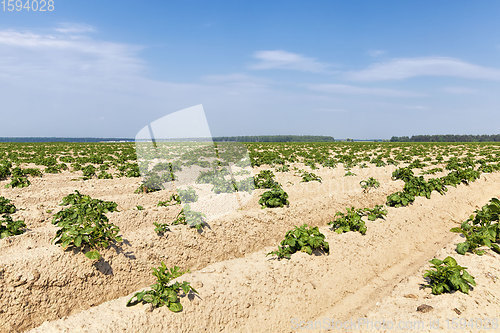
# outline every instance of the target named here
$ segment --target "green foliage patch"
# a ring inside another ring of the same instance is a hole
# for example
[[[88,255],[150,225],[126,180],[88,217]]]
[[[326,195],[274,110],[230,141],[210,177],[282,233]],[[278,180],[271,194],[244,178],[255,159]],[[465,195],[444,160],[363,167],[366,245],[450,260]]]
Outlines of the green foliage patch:
[[[54,215],[52,223],[60,228],[57,232],[53,240],[55,244],[60,244],[64,250],[71,248],[75,248],[81,250],[90,259],[96,260],[100,258],[99,248],[105,248],[109,247],[111,243],[117,243],[122,242],[122,238],[118,235],[119,231],[118,227],[111,223],[105,214],[109,212],[117,211],[117,204],[113,202],[105,201],[94,199],[75,190],[75,192],[63,198],[61,206],[69,206]]]
[[[292,254],[301,251],[311,255],[314,250],[317,250],[323,253],[329,253],[329,244],[325,240],[325,235],[321,233],[317,227],[310,227],[305,224],[300,227],[296,227],[286,233],[284,240],[280,244],[278,250],[270,252],[266,255],[275,255],[279,259],[284,259],[282,258],[290,259]]]
[[[375,189],[379,187],[380,187],[380,182],[376,179],[373,177],[369,177],[368,179],[360,181],[360,185],[363,190],[363,192],[369,192],[370,189]]]
[[[273,208],[287,206],[289,205],[288,196],[288,194],[280,187],[276,188],[274,188],[270,190],[263,193],[260,198],[259,203],[262,207],[263,208],[267,207],[268,208]]]
[[[466,239],[465,241],[457,245],[456,252],[463,255],[467,252],[471,252],[480,255],[486,252],[479,247],[485,246],[500,254],[500,228],[499,216],[500,214],[500,200],[496,198],[492,198],[489,203],[484,206],[479,210],[475,210],[475,215],[471,215],[470,218],[463,222],[460,227],[453,228],[449,231],[460,233],[464,235]]]
[[[151,303],[155,308],[163,306],[167,306],[170,311],[179,312],[183,310],[183,307],[180,301],[180,296],[184,296],[190,293],[199,294],[187,281],[171,283],[171,281],[181,276],[187,272],[185,271],[181,271],[178,266],[168,269],[164,262],[161,262],[161,266],[157,268],[153,268],[153,276],[155,276],[157,280],[155,284],[151,285],[151,289],[135,293],[133,297],[127,302],[127,307],[135,305],[139,303]],[[183,295],[180,294],[182,290]]]
[[[452,292],[458,290],[468,295],[471,286],[475,286],[476,284],[474,277],[467,272],[466,267],[459,266],[454,258],[447,256],[443,261],[435,258],[429,261],[432,265],[431,269],[426,271],[423,277],[428,278],[429,282],[426,286],[431,288],[433,294],[438,295],[447,292]]]

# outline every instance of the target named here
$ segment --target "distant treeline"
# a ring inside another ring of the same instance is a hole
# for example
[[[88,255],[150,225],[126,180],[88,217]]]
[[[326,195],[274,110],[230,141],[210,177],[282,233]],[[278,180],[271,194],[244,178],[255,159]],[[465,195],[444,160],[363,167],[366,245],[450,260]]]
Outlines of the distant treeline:
[[[43,142],[68,142],[83,143],[87,142],[91,143],[95,142],[128,141],[134,141],[134,139],[122,138],[76,138],[54,137],[0,137],[0,142],[22,142],[26,143]]]
[[[233,142],[335,142],[334,138],[330,136],[295,135],[268,135],[264,136],[237,136],[217,137],[213,137],[212,140],[218,142],[228,141]],[[80,138],[58,137],[0,137],[0,142],[25,142],[29,143],[34,142],[70,142],[83,143],[87,142],[91,143],[96,142],[128,141],[133,142],[135,139],[127,138]],[[194,140],[209,141],[211,138],[191,138]],[[160,138],[158,141],[165,140]],[[192,140],[187,138],[183,140]]]
[[[301,135],[268,135],[266,136],[243,136],[221,137],[214,137],[212,141],[220,142],[224,141],[239,142],[333,142],[336,140],[330,136],[323,136]]]
[[[393,137],[389,140],[392,142],[500,142],[500,134],[492,135],[453,135],[417,135],[409,137],[407,136],[397,137]]]

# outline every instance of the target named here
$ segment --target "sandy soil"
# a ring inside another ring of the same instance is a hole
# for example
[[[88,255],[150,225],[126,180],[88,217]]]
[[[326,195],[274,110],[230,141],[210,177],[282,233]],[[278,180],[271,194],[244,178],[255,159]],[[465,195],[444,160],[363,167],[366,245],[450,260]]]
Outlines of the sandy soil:
[[[171,222],[181,207],[155,207],[159,200],[166,200],[172,192],[162,191],[149,194],[133,194],[139,183],[140,179],[125,179],[74,181],[76,175],[69,172],[57,175],[46,175],[42,178],[32,178],[32,186],[22,189],[4,189],[0,181],[0,194],[13,200],[19,210],[14,216],[26,220],[29,231],[22,235],[0,240],[0,292],[3,296],[0,300],[0,330],[5,331],[29,329],[45,321],[57,319],[130,293],[153,282],[151,268],[163,261],[169,266],[178,265],[195,271],[215,262],[241,257],[268,246],[278,244],[284,233],[295,225],[306,223],[313,225],[326,225],[336,212],[349,205],[363,207],[383,203],[387,195],[401,188],[402,183],[390,181],[390,177],[393,167],[372,169],[371,173],[381,181],[382,187],[368,194],[362,193],[358,182],[368,176],[369,169],[359,170],[357,177],[343,177],[343,168],[319,170],[315,172],[325,178],[323,182],[300,183],[300,178],[291,173],[278,175],[278,179],[290,196],[291,207],[271,210],[262,210],[257,202],[261,190],[257,191],[252,199],[244,208],[209,222],[210,227],[200,234],[183,226],[172,227],[172,232],[161,238],[154,233],[153,221]],[[76,189],[95,198],[117,201],[120,212],[109,214],[110,221],[119,226],[125,240],[123,245],[101,251],[105,260],[94,266],[83,254],[66,251],[50,243],[57,229],[50,223],[52,215],[60,209],[58,205],[62,198]],[[138,211],[136,205],[142,205],[146,210]]]
[[[291,207],[264,211],[257,205],[258,195],[243,209],[209,222],[212,228],[201,234],[183,227],[176,228],[166,237],[158,237],[153,231],[152,222],[160,219],[170,221],[177,212],[178,207],[154,208],[159,199],[165,200],[167,192],[144,195],[131,194],[138,184],[136,180],[93,180],[86,182],[70,182],[71,174],[49,176],[33,181],[33,186],[20,190],[0,190],[0,195],[13,199],[18,208],[26,209],[15,214],[26,219],[30,232],[0,241],[0,322],[2,331],[16,331],[36,327],[35,332],[68,331],[108,332],[115,331],[167,331],[285,332],[323,328],[310,326],[325,319],[346,320],[358,318],[429,318],[439,313],[440,318],[448,318],[450,306],[457,307],[463,316],[481,316],[499,314],[500,282],[486,276],[498,276],[499,256],[459,257],[477,279],[478,285],[469,296],[457,294],[426,298],[431,292],[418,289],[428,260],[452,252],[458,237],[448,230],[500,193],[500,174],[486,174],[473,184],[450,188],[445,196],[433,192],[432,199],[420,198],[407,208],[390,208],[386,220],[367,222],[368,231],[365,236],[358,233],[337,234],[324,227],[337,211],[349,206],[368,207],[384,203],[387,195],[402,188],[402,182],[389,180],[393,167],[352,170],[359,176],[343,178],[344,168],[313,171],[323,177],[323,183],[302,183],[293,173],[279,174],[278,179],[290,196]],[[55,232],[46,209],[55,209],[60,199],[76,189],[97,198],[117,201],[121,212],[110,214],[110,220],[121,228],[126,242],[123,246],[102,252],[106,260],[95,267],[80,253],[65,252],[49,243]],[[180,279],[192,282],[201,296],[182,300],[184,312],[174,314],[165,308],[153,309],[149,306],[124,307],[132,293],[153,283],[150,269],[162,260],[169,266],[178,265],[193,271]],[[330,244],[331,254],[311,257],[303,253],[294,254],[291,260],[272,260],[264,255],[275,248],[287,230],[303,223],[320,226]],[[358,181],[373,176],[381,181],[381,188],[366,194],[361,192]],[[426,302],[435,308],[426,314],[416,313],[415,307]],[[137,204],[145,206],[145,211],[134,210]],[[478,304],[490,301],[489,308]],[[45,268],[32,263],[44,262]],[[411,293],[418,298],[403,297]]]

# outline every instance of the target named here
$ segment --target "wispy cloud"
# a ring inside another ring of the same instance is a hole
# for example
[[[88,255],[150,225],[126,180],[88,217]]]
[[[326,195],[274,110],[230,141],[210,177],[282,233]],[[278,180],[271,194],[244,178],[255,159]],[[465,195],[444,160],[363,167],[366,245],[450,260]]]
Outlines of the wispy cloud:
[[[443,87],[443,91],[450,94],[456,94],[460,95],[464,94],[468,95],[477,94],[478,92],[478,90],[473,88],[457,86],[446,86],[448,87]]]
[[[321,107],[313,110],[313,111],[329,113],[348,113],[349,111],[348,109],[342,108],[333,108],[325,107]]]
[[[60,23],[58,27],[54,29],[56,31],[60,33],[69,34],[83,34],[92,32],[96,32],[96,28],[92,26],[87,24],[76,23],[66,22],[62,22],[64,23]]]
[[[8,73],[12,72],[18,77],[31,77],[36,72],[40,74],[44,73],[49,77],[59,76],[68,79],[73,79],[90,76],[94,79],[105,76],[107,77],[122,74],[119,76],[135,74],[144,70],[144,63],[136,56],[141,47],[136,46],[96,40],[81,34],[82,29],[77,34],[67,33],[60,33],[55,30],[51,33],[42,34],[28,31],[0,30],[0,53],[3,59],[0,63],[0,71]]]
[[[421,94],[408,91],[384,88],[370,87],[362,87],[350,85],[340,84],[312,84],[307,86],[308,88],[315,91],[331,94],[350,95],[369,95],[373,96],[396,97],[419,97],[424,96]]]
[[[349,72],[345,75],[347,79],[359,81],[369,81],[400,80],[414,77],[425,76],[438,76],[455,77],[469,79],[500,80],[500,69],[485,67],[465,62],[459,59],[446,57],[421,57],[419,58],[403,58],[374,64],[363,70]]]
[[[406,105],[402,107],[407,110],[422,111],[430,109],[426,106],[420,105]]]
[[[370,49],[372,50],[368,50],[368,52],[367,52],[370,57],[378,57],[383,55],[387,53],[386,52],[385,50],[375,49]]]
[[[329,64],[320,62],[314,58],[304,56],[300,54],[279,50],[264,50],[255,52],[253,56],[259,61],[249,66],[250,68],[256,70],[279,69],[294,70],[306,72],[320,73],[329,71],[331,67]]]

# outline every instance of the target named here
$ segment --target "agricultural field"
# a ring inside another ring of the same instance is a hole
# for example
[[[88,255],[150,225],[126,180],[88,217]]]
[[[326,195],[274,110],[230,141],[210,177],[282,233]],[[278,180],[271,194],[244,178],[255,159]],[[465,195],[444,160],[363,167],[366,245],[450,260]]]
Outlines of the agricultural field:
[[[393,331],[419,322],[419,331],[446,330],[491,331],[500,330],[500,143],[333,143],[250,143],[226,146],[222,143],[190,147],[185,144],[165,145],[162,154],[170,159],[166,162],[155,156],[156,148],[126,143],[0,143],[0,332],[147,331],[197,332],[202,331],[245,332],[344,331]]]

